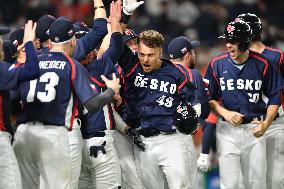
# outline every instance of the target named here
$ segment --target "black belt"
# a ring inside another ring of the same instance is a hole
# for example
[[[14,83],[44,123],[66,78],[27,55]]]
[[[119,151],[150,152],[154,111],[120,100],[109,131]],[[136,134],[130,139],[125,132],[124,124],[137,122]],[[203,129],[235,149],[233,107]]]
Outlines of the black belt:
[[[138,134],[139,134],[147,138],[150,137],[156,136],[161,134],[166,135],[170,135],[176,133],[176,131],[175,130],[169,131],[160,131],[159,129],[151,127],[152,128],[145,128],[139,129],[137,130]]]

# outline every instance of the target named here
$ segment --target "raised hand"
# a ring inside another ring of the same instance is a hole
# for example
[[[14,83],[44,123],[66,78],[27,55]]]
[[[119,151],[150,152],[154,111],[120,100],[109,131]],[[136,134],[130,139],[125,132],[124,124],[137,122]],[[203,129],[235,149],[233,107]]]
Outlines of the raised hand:
[[[121,19],[121,14],[122,8],[121,4],[122,4],[121,0],[117,0],[115,3],[113,0],[110,6],[110,13],[109,22],[112,23],[114,22],[119,23]]]
[[[144,4],[144,1],[130,0],[123,0],[123,12],[127,15],[132,15],[137,8],[141,5]]]
[[[29,41],[34,41],[35,39],[35,31],[37,26],[36,21],[34,24],[32,20],[28,20],[28,21],[25,25],[24,33],[23,44],[24,44]]]

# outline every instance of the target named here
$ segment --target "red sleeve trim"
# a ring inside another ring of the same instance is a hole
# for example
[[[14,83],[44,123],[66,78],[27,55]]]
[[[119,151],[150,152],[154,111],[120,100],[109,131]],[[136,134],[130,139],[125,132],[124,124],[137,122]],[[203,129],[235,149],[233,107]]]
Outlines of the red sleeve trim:
[[[134,66],[129,72],[129,74],[128,72],[125,76],[126,78],[130,76],[134,71],[136,68],[140,63],[138,61]]]
[[[99,81],[94,77],[90,77],[91,80],[99,86],[103,88],[104,87],[106,86],[105,83],[103,83]]]
[[[262,76],[264,77],[266,74],[268,66],[268,61],[265,59],[261,57],[256,55],[257,54],[252,54],[252,53],[249,55],[259,60],[266,65],[265,66],[265,67],[263,71]]]

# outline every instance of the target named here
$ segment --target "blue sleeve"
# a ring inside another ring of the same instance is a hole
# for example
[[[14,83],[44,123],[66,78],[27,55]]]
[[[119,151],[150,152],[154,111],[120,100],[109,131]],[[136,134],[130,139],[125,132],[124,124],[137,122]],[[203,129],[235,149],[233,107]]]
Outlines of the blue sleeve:
[[[30,80],[36,78],[39,74],[39,67],[37,55],[32,43],[33,42],[27,42],[25,45],[27,56],[26,64],[20,67],[15,67],[14,63],[11,67],[9,64],[5,63],[0,63],[0,90],[8,90],[17,88],[19,84],[19,82],[22,82]]]
[[[98,91],[94,91],[91,86],[90,80],[89,80],[87,71],[86,70],[82,65],[77,62],[75,62],[75,76],[73,84],[73,87],[77,96],[79,99],[81,104],[84,104],[90,99],[94,96],[98,94]]]
[[[99,18],[95,20],[93,27],[85,36],[77,40],[76,46],[74,50],[73,57],[75,60],[79,61],[85,58],[85,56],[93,50],[101,43],[103,39],[106,35],[108,31],[107,30],[107,20],[102,18]]]
[[[203,127],[203,131],[202,144],[202,153],[205,154],[209,154],[210,150],[211,147],[214,141],[214,137],[216,130],[216,125],[211,124],[209,123],[205,123]]]
[[[191,70],[193,78],[193,83],[196,87],[197,88],[196,91],[196,95],[195,93],[196,98],[200,103],[204,103],[208,101],[209,98],[205,89],[205,85],[202,77],[198,72],[197,70],[193,69]]]
[[[19,77],[19,81],[27,81],[35,78],[39,76],[39,62],[36,51],[35,50],[32,42],[30,41],[25,44],[26,56],[26,60],[25,65],[19,68],[20,70]]]
[[[268,64],[268,66],[266,72],[264,76],[263,91],[263,92],[269,100],[268,104],[273,104],[280,105],[280,90],[284,88],[284,81],[282,77],[280,75],[278,71],[272,66]],[[278,101],[277,99],[278,96]]]
[[[123,35],[121,33],[117,32],[113,33],[110,39],[110,45],[109,47],[103,55],[104,56],[109,56],[113,63],[114,64],[116,64],[122,54],[123,50],[124,50]]]
[[[124,50],[121,56],[118,61],[118,65],[122,68],[126,76],[129,73],[134,66],[139,60],[138,59],[138,55],[131,50],[130,48],[125,45],[124,46]]]
[[[90,64],[86,65],[87,68],[90,76],[95,77],[98,81],[103,83],[103,79],[102,81],[101,76],[102,75],[108,76],[115,72],[115,66],[114,66],[112,61],[111,60],[108,56],[103,56],[102,58],[92,61]]]
[[[220,92],[219,81],[217,76],[214,72],[212,64],[210,63],[207,68],[207,70],[205,76],[204,81],[206,85],[210,95],[209,100],[214,99],[214,100],[218,100],[220,97]]]
[[[196,103],[201,103],[197,101],[193,101],[195,100],[195,95],[196,87],[188,80],[187,79],[185,75],[184,77],[180,77],[179,80],[178,84],[179,84],[178,88],[179,94],[181,98],[182,102],[195,102],[193,103],[191,104],[194,105]]]

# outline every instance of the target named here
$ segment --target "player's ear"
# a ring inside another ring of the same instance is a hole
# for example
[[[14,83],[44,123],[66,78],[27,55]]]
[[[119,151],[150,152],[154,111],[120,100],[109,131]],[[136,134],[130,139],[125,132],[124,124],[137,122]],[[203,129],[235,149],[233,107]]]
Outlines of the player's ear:
[[[163,53],[163,49],[161,48],[159,48],[159,57],[161,57]]]

